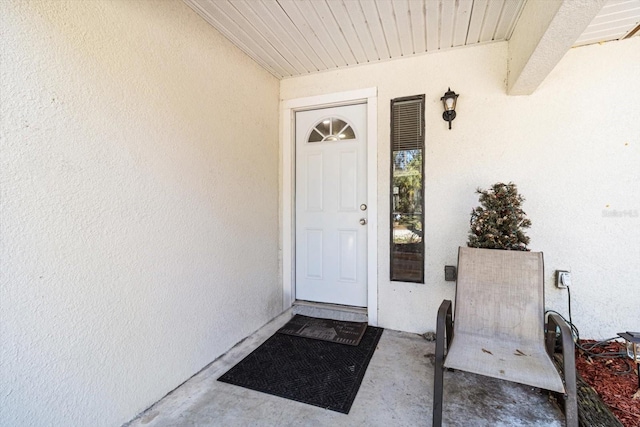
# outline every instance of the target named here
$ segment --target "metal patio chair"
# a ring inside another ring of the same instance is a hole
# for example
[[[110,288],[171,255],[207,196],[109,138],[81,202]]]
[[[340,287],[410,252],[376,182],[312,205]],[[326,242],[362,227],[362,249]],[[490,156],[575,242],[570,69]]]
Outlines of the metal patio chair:
[[[442,422],[443,386],[444,368],[464,371],[523,384],[559,393],[564,396],[566,423],[568,427],[578,427],[574,345],[570,328],[562,318],[555,314],[549,314],[545,340],[544,305],[544,270],[542,253],[533,252],[481,249],[459,247],[454,316],[452,318],[452,302],[445,299],[439,308],[437,320],[435,369],[433,407],[433,427],[440,427]],[[558,338],[558,330],[562,341],[563,380],[552,360]]]

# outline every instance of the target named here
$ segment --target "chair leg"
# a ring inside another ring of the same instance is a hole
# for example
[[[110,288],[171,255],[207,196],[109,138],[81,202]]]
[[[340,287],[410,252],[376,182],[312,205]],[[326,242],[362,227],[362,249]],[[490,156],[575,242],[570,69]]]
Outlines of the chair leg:
[[[563,366],[565,381],[565,387],[567,396],[565,400],[565,405],[566,427],[578,427],[579,422],[578,415],[577,390],[576,379],[576,368],[573,341],[571,338],[570,348],[567,348],[563,338]]]
[[[433,418],[432,423],[433,427],[441,427],[442,423],[443,385],[444,363],[445,337],[449,345],[452,333],[448,333],[451,329],[451,301],[445,300],[441,305],[438,312],[436,335],[435,365],[434,376],[433,407]]]
[[[443,393],[443,360],[436,355],[435,368],[434,381],[433,404],[433,414],[432,427],[441,427],[442,423],[442,415]],[[442,345],[445,343],[443,341]],[[438,346],[438,343],[435,344]]]

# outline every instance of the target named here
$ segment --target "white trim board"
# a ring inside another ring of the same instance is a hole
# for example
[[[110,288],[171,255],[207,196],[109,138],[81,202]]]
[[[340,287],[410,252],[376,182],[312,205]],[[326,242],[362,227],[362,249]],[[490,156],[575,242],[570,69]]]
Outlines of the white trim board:
[[[283,309],[285,310],[292,306],[295,299],[295,208],[295,143],[294,139],[295,111],[351,104],[363,101],[367,103],[367,129],[368,135],[367,158],[367,201],[369,213],[368,217],[367,278],[368,305],[367,310],[369,325],[378,326],[377,234],[377,87],[288,100],[283,100],[281,104],[282,150],[282,259],[283,285]]]

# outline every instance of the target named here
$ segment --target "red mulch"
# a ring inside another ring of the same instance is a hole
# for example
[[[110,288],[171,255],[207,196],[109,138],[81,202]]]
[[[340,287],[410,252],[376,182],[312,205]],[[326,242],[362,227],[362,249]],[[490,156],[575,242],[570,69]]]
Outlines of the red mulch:
[[[638,374],[635,363],[628,359],[617,358],[589,357],[582,350],[576,350],[576,367],[581,376],[599,395],[625,427],[640,427],[640,398],[632,398],[638,390]],[[594,347],[591,351],[595,353],[612,352],[620,352],[624,351],[623,343],[612,341],[603,346]],[[617,374],[617,372],[623,372],[629,369],[627,361],[632,364],[633,372],[625,374]],[[589,340],[581,340],[580,342],[584,347],[595,341]]]

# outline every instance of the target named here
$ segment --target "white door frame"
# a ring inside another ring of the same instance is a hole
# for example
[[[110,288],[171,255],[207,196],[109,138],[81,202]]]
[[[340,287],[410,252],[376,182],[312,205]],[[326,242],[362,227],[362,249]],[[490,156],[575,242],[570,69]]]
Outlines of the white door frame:
[[[295,299],[295,154],[295,111],[352,104],[359,102],[367,102],[367,203],[368,207],[367,240],[367,308],[369,325],[378,326],[377,237],[377,87],[281,101],[282,163],[282,261],[283,285],[283,306],[285,310],[292,306]]]

